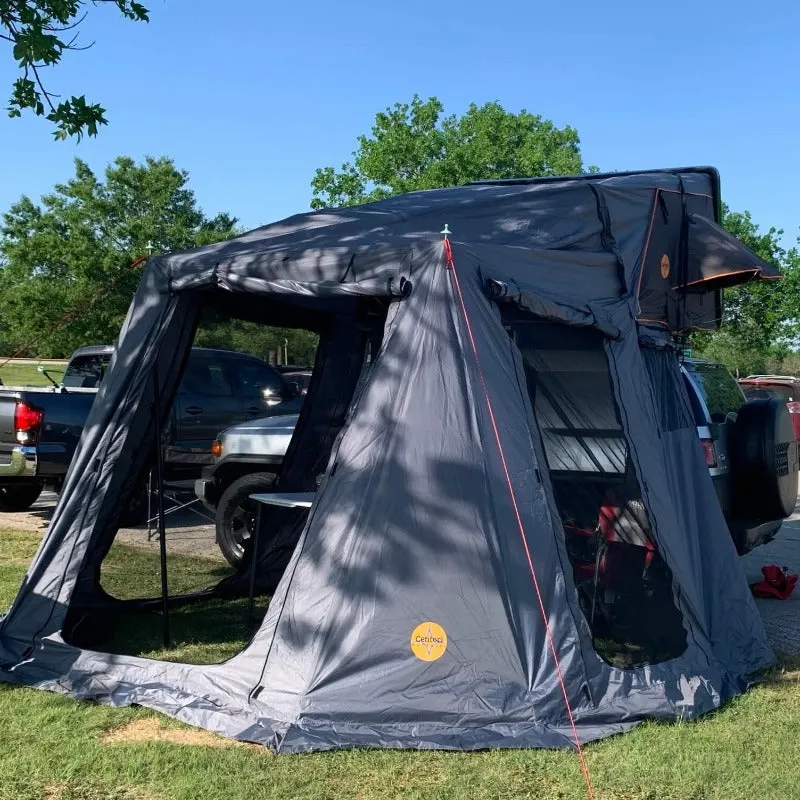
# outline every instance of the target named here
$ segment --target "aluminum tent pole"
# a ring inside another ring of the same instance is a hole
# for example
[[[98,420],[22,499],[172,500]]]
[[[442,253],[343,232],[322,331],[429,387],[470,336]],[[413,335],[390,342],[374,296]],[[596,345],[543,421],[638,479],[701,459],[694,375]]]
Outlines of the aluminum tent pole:
[[[254,528],[252,537],[251,558],[247,612],[247,619],[249,625],[252,622],[254,607],[256,570],[259,553],[259,548],[262,514],[262,504],[257,501],[256,514]]]
[[[168,603],[168,583],[164,504],[163,503],[163,462],[162,439],[162,424],[159,381],[158,376],[158,366],[156,362],[153,372],[153,414],[156,458],[155,465],[157,492],[157,506],[162,602],[163,639],[164,647],[169,648],[171,644]]]

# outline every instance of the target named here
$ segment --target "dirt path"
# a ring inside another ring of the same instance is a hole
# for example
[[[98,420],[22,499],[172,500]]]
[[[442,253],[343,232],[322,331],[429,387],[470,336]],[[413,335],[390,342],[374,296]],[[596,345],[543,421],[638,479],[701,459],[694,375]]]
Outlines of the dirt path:
[[[766,545],[755,549],[741,559],[748,582],[752,584],[762,579],[761,567],[767,565],[774,565],[787,568],[790,573],[800,574],[800,504],[792,516],[785,521],[781,529],[773,541]],[[800,588],[797,588],[786,601],[769,598],[756,598],[756,602],[763,619],[768,639],[775,650],[786,655],[800,655]]]
[[[214,540],[214,530],[213,519],[210,513],[197,502],[187,508],[168,514],[166,518],[167,546],[168,552],[220,561],[224,560]],[[0,528],[5,528],[44,533],[55,508],[57,494],[45,491],[34,506],[26,512],[6,513],[0,512]],[[148,550],[158,550],[158,539],[155,535],[148,536],[147,525],[141,527],[120,529],[116,540],[131,546]]]

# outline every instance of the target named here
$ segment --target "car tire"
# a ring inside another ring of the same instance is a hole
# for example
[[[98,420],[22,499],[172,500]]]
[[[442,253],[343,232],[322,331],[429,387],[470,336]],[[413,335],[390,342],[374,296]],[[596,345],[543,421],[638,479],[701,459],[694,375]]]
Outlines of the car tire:
[[[28,510],[38,499],[44,487],[44,482],[37,482],[35,483],[23,484],[16,486],[5,485],[0,487],[0,511],[5,512],[19,512]]]
[[[256,516],[256,503],[249,499],[250,495],[261,492],[269,492],[273,490],[277,475],[270,473],[252,473],[234,480],[222,493],[216,510],[216,527],[217,543],[223,555],[231,566],[238,568],[244,559],[246,543],[252,533]]]
[[[730,441],[730,450],[734,487],[734,494],[737,516],[757,520],[780,520],[790,515],[795,507],[798,491],[798,448],[790,415],[785,403],[775,398],[762,398],[751,401],[742,407],[737,416]]]

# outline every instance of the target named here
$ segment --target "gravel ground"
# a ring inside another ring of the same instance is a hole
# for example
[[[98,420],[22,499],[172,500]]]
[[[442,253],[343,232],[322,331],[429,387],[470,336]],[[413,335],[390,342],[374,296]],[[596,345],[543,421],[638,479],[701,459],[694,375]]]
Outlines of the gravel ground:
[[[792,573],[800,574],[800,504],[793,515],[785,521],[781,529],[773,541],[752,551],[741,559],[749,583],[754,583],[762,579],[761,567],[767,565],[775,565],[786,568]],[[769,640],[775,650],[788,655],[800,655],[800,588],[796,588],[786,601],[768,598],[756,598],[756,603],[761,613]]]
[[[167,551],[171,553],[208,558],[219,561],[225,561],[215,543],[213,515],[198,502],[182,510],[166,515]],[[28,512],[8,513],[0,513],[0,527],[44,532],[55,507],[57,495],[51,492],[43,492],[36,504]],[[154,536],[148,538],[147,525],[134,528],[122,528],[118,534],[118,541],[135,547],[158,550],[158,539]],[[193,496],[186,496],[184,501],[191,500]]]
[[[167,552],[207,558],[218,561],[224,561],[214,541],[213,517],[202,505],[196,504],[167,516]],[[758,548],[741,559],[749,584],[761,579],[761,566],[772,564],[788,568],[790,572],[800,573],[800,504],[794,513],[784,524],[773,542]],[[786,601],[756,598],[756,603],[762,615],[770,642],[775,649],[785,654],[800,655],[800,587]],[[46,491],[30,511],[17,513],[0,513],[0,527],[44,532],[55,506],[56,494]],[[118,540],[135,547],[157,550],[159,541],[154,537],[148,539],[147,526],[120,529]]]

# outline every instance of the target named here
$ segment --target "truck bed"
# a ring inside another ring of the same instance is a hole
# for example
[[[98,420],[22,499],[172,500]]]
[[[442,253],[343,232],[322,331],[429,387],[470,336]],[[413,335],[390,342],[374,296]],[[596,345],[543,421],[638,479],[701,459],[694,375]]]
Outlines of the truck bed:
[[[72,389],[68,391],[54,388],[29,388],[1,387],[0,392],[0,478],[34,477],[42,480],[56,482],[64,477],[96,395],[97,389]],[[33,453],[25,453],[25,442],[18,442],[14,424],[15,410],[19,401],[44,411],[44,420],[39,438]],[[35,455],[35,465],[31,476],[31,458]],[[26,467],[22,467],[22,456],[28,456]]]

